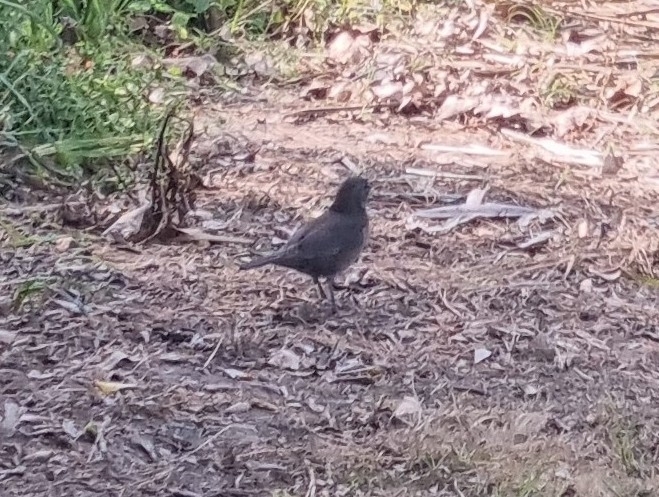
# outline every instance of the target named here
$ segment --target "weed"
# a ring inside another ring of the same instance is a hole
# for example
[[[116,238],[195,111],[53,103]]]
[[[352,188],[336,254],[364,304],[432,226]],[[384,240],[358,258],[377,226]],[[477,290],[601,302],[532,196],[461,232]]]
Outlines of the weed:
[[[498,486],[493,495],[493,497],[538,497],[548,495],[542,490],[545,490],[545,486],[541,479],[541,475],[537,473],[532,473],[524,476],[515,483],[507,483]]]
[[[567,77],[561,74],[555,74],[541,90],[541,96],[543,100],[543,104],[548,107],[556,109],[561,108],[565,108],[574,103],[576,96],[576,90],[574,87],[574,83]]]
[[[149,147],[165,109],[150,104],[147,98],[150,89],[156,85],[174,87],[175,81],[158,67],[143,69],[131,67],[134,52],[143,53],[145,49],[120,37],[101,37],[112,29],[112,19],[116,20],[129,3],[124,0],[77,2],[72,0],[62,1],[62,12],[53,12],[51,2],[40,0],[29,1],[29,13],[3,0],[0,4],[0,41],[7,49],[7,56],[0,58],[0,134],[7,147],[13,146],[34,165],[50,163],[78,178],[86,168],[95,170],[106,165],[110,159],[128,156]],[[63,46],[54,33],[62,33],[65,27],[57,21],[59,14],[69,14],[75,17],[83,39],[72,46]]]
[[[516,22],[521,22],[528,23],[532,29],[543,36],[546,40],[551,41],[555,40],[558,36],[559,29],[563,22],[562,19],[551,14],[538,5],[530,5],[514,3],[510,7],[508,11],[507,18],[507,23]]]
[[[36,238],[26,235],[12,224],[8,221],[0,218],[0,227],[4,230],[8,237],[9,246],[15,249],[20,248],[29,247],[33,245],[38,241]]]
[[[14,310],[19,311],[29,300],[42,295],[47,286],[47,281],[36,279],[29,280],[21,284],[14,294],[12,305]]]
[[[639,476],[641,466],[637,458],[636,440],[637,436],[637,432],[636,427],[626,424],[621,424],[612,428],[610,435],[610,439],[614,452],[617,456],[620,463],[628,476]]]

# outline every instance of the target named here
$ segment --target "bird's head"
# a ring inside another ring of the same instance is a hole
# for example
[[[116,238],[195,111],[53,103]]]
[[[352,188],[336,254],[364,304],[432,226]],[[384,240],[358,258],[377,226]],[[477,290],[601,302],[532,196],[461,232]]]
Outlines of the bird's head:
[[[349,178],[343,182],[338,191],[334,201],[330,209],[333,211],[346,214],[359,213],[364,211],[370,188],[368,181],[364,178],[359,176],[355,176]]]

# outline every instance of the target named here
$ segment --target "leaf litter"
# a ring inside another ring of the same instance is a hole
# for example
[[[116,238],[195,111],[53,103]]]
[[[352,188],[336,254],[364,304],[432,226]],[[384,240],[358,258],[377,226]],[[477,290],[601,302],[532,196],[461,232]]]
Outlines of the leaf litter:
[[[128,202],[88,219],[86,232],[66,224],[61,211],[39,202],[0,208],[3,221],[22,231],[22,239],[1,231],[1,287],[11,300],[2,316],[0,346],[3,446],[0,458],[0,479],[10,495],[46,494],[55,486],[66,494],[279,495],[414,495],[481,496],[499,494],[606,496],[649,494],[656,489],[658,314],[657,164],[651,144],[656,138],[657,96],[630,76],[654,68],[651,31],[659,26],[649,5],[639,2],[581,5],[547,3],[532,11],[514,2],[493,6],[472,1],[465,5],[419,9],[412,28],[391,24],[386,34],[350,28],[333,57],[289,88],[245,87],[243,97],[216,100],[193,123],[206,134],[191,141],[186,169],[202,180],[150,203],[168,208],[158,223],[130,243],[101,237],[106,220],[129,211]],[[328,318],[317,307],[314,287],[301,276],[276,268],[249,274],[236,271],[236,259],[268,245],[328,205],[330,189],[354,168],[373,182],[371,240],[346,289],[339,294],[340,315]],[[455,225],[441,233],[409,228],[408,218],[431,209]],[[89,203],[81,196],[69,199],[67,215],[86,213]],[[533,215],[521,224],[500,215],[509,209]],[[547,13],[565,20],[555,31]],[[328,90],[304,93],[306,82]],[[164,236],[169,226],[188,237]],[[168,167],[184,163],[168,152]],[[51,223],[32,223],[35,212]],[[76,244],[55,241],[71,235]]]

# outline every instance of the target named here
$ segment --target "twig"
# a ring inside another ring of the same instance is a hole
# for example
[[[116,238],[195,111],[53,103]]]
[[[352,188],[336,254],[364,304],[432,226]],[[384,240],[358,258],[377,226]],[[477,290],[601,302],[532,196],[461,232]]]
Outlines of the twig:
[[[224,340],[224,336],[221,336],[217,344],[213,351],[204,364],[202,368],[202,369],[206,369],[217,353]]]
[[[228,425],[220,430],[216,433],[207,439],[190,452],[185,453],[182,457],[188,457],[196,453],[203,448],[208,445],[231,428],[235,426],[240,426],[239,424],[233,423]]]
[[[316,479],[314,470],[309,461],[305,459],[305,464],[307,468],[309,475],[309,486],[305,495],[305,497],[315,497],[316,493]]]
[[[486,179],[483,176],[462,174],[439,171],[434,171],[425,169],[415,168],[406,168],[405,173],[411,175],[434,178],[436,177],[453,179],[476,180],[482,180]]]
[[[323,114],[335,113],[344,111],[370,110],[384,107],[389,108],[396,108],[401,104],[395,103],[380,103],[376,104],[343,106],[336,106],[320,107],[308,109],[302,109],[285,114],[284,114],[283,118],[311,115],[318,113]]]
[[[454,307],[449,304],[446,298],[446,292],[443,288],[439,293],[439,296],[442,302],[447,309],[457,317],[460,319],[464,318]]]

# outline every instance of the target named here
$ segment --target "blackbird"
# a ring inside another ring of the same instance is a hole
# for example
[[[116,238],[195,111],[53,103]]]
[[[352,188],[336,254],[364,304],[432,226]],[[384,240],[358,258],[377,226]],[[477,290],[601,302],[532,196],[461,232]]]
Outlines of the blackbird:
[[[346,179],[339,189],[332,205],[319,217],[312,220],[295,232],[284,246],[273,253],[259,257],[239,267],[243,270],[255,268],[270,264],[289,268],[311,276],[318,287],[321,298],[327,298],[318,277],[324,277],[328,279],[329,296],[332,312],[336,311],[336,306],[333,292],[334,276],[345,269],[357,260],[368,238],[368,219],[365,206],[370,188],[367,179],[357,176]]]

